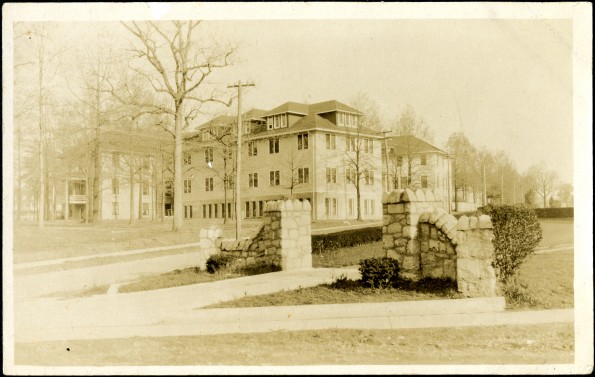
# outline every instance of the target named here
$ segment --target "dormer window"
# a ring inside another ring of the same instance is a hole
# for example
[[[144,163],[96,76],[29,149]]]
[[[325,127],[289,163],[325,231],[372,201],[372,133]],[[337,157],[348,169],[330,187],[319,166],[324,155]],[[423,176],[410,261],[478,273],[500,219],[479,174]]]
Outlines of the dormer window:
[[[267,129],[270,130],[274,129],[285,128],[288,126],[287,123],[287,119],[286,114],[281,114],[279,115],[278,115],[267,117]]]
[[[337,124],[340,126],[350,127],[353,128],[357,127],[357,115],[340,112],[338,112],[337,115]]]

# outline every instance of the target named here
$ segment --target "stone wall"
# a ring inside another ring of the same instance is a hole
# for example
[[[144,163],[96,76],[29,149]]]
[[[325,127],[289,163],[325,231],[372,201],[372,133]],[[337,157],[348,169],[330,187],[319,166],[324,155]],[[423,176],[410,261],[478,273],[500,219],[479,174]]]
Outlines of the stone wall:
[[[440,190],[419,189],[415,191],[408,189],[394,191],[383,198],[383,213],[384,217],[383,234],[383,242],[386,255],[397,259],[401,270],[400,275],[406,279],[417,281],[424,277],[441,278],[448,278],[456,281],[460,292],[469,297],[492,296],[496,295],[496,277],[492,266],[493,256],[493,247],[492,242],[493,234],[491,220],[486,216],[468,218],[463,216],[458,221],[443,208],[443,196]]]
[[[311,243],[311,207],[309,201],[289,200],[268,201],[264,207],[263,226],[254,237],[238,240],[227,240],[221,239],[221,232],[213,229],[201,229],[201,248],[207,248],[215,253],[221,253],[235,256],[234,268],[260,263],[265,263],[279,266],[283,270],[288,270],[308,268],[312,268]]]

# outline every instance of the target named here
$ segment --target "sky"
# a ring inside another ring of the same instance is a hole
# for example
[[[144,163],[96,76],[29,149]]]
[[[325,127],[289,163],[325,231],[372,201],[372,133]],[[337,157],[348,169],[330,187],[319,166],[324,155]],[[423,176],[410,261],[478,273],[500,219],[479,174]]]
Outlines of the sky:
[[[433,131],[435,146],[444,148],[449,135],[461,130],[477,149],[486,148],[495,152],[503,150],[523,173],[533,164],[541,162],[558,173],[562,182],[573,182],[573,25],[571,19],[510,19],[494,18],[472,19],[335,19],[320,17],[318,19],[295,19],[207,20],[201,24],[200,32],[223,45],[229,43],[238,47],[233,65],[215,72],[210,79],[213,84],[223,89],[239,80],[256,83],[243,92],[243,111],[252,108],[271,109],[287,101],[314,103],[334,99],[350,104],[358,94],[364,94],[378,105],[380,116],[389,123],[409,104]],[[92,46],[95,24],[64,22],[60,39],[71,53]],[[103,24],[98,27],[108,34],[128,38],[127,32],[117,23]]]

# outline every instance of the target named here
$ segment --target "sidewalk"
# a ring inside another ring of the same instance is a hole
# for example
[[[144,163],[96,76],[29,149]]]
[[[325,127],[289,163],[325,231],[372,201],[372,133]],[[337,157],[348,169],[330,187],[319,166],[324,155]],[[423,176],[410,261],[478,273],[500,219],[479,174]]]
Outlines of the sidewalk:
[[[513,312],[504,312],[504,299],[500,297],[472,299],[353,304],[334,304],[252,308],[200,309],[205,306],[218,302],[246,296],[329,283],[344,274],[349,278],[359,278],[357,270],[352,268],[337,269],[312,269],[280,272],[153,291],[98,296],[66,300],[46,299],[29,300],[16,304],[15,341],[20,342],[85,339],[127,338],[137,336],[172,336],[262,332],[280,330],[288,331],[339,328],[358,328],[383,329],[470,326],[484,326],[562,322],[572,322],[574,318],[573,309]]]

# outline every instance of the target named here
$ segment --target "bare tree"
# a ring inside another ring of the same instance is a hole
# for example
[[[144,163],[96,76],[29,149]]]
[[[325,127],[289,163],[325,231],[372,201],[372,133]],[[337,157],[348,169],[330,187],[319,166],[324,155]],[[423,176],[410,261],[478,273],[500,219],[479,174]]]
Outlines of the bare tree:
[[[452,174],[454,183],[454,188],[455,192],[454,196],[455,202],[455,211],[459,211],[459,204],[460,198],[458,194],[461,189],[463,194],[462,199],[465,200],[466,198],[467,189],[470,185],[469,181],[471,174],[471,168],[469,163],[472,159],[475,150],[465,135],[461,132],[455,132],[450,135],[447,142],[447,149],[453,160],[453,170]]]
[[[528,169],[528,176],[530,180],[530,183],[535,192],[542,198],[543,202],[543,208],[547,208],[547,200],[550,195],[554,192],[558,181],[558,176],[556,172],[552,170],[547,169],[544,163],[540,163],[532,166]]]
[[[372,100],[367,94],[360,92],[353,98],[350,104],[353,108],[357,109],[363,113],[359,120],[362,126],[369,128],[376,131],[379,131],[384,128],[384,120],[381,118],[377,103]]]
[[[283,162],[284,167],[285,167],[284,171],[288,172],[288,174],[282,174],[286,177],[284,186],[290,191],[289,199],[294,199],[294,189],[300,185],[309,181],[309,170],[304,170],[305,165],[305,161],[300,156],[298,152],[294,148],[290,148],[289,152],[285,154]]]
[[[206,80],[214,70],[230,65],[229,58],[234,50],[221,48],[217,45],[200,45],[194,34],[200,21],[172,21],[168,27],[154,22],[138,23],[123,23],[124,27],[133,35],[139,44],[132,47],[133,54],[148,63],[152,74],[142,68],[135,68],[136,72],[145,78],[157,94],[161,95],[162,100],[149,103],[136,103],[144,109],[141,113],[167,114],[175,119],[173,132],[175,141],[174,154],[174,212],[173,231],[179,231],[183,224],[183,182],[182,163],[183,129],[201,112],[201,106],[207,103],[220,103],[230,107],[232,99],[225,101],[219,98],[222,96],[209,86]],[[209,87],[208,94],[200,91]],[[191,102],[195,107],[185,106]]]
[[[568,183],[565,183],[560,185],[558,192],[558,197],[559,197],[562,204],[566,207],[573,207],[573,185]]]
[[[52,45],[50,29],[45,23],[16,23],[15,28],[15,68],[23,68],[23,73],[29,77],[15,85],[17,93],[15,100],[23,99],[27,80],[35,83],[33,91],[29,93],[28,106],[15,106],[19,109],[15,115],[19,116],[24,112],[28,112],[29,105],[36,109],[35,114],[29,113],[34,117],[37,124],[37,172],[38,176],[37,183],[38,187],[37,191],[37,223],[39,228],[43,228],[48,214],[49,203],[48,174],[46,163],[46,151],[48,140],[47,128],[50,122],[52,83],[58,72],[59,65],[59,58],[63,52],[62,48]]]
[[[394,121],[391,128],[395,135],[412,135],[429,143],[433,143],[433,133],[430,127],[425,123],[424,119],[418,116],[411,105],[407,105],[405,109],[401,113],[398,118]]]
[[[352,130],[347,128],[348,134],[346,140],[345,149],[344,153],[346,166],[346,178],[347,182],[353,184],[356,190],[356,198],[357,220],[361,220],[361,202],[362,180],[368,184],[372,183],[376,179],[373,175],[374,167],[375,163],[373,157],[374,143],[375,139],[371,138],[365,133],[362,125],[358,122],[356,127]],[[381,148],[378,144],[377,148]]]

